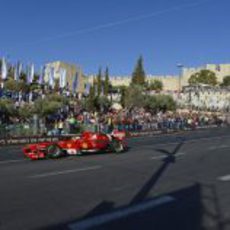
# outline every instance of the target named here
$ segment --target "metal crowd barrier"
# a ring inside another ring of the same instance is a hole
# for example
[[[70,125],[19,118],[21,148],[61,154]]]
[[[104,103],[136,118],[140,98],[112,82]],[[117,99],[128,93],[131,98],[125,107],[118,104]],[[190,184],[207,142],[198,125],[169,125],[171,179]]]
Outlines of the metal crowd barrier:
[[[9,136],[11,135],[0,136],[0,145],[4,146],[5,145],[20,145],[30,143],[34,143],[48,141],[57,141],[64,138],[71,138],[71,137],[80,135],[80,133],[76,134],[53,135],[49,136],[40,135],[22,136]],[[160,129],[156,129],[136,130],[122,130],[127,132],[127,137],[147,136],[148,135],[159,135],[164,134],[177,133],[197,129],[203,129],[214,128],[218,127],[217,125],[213,124],[211,125],[199,126],[195,127],[197,128],[189,127],[182,129],[166,129],[168,128]],[[98,127],[93,127],[90,131],[97,131]]]

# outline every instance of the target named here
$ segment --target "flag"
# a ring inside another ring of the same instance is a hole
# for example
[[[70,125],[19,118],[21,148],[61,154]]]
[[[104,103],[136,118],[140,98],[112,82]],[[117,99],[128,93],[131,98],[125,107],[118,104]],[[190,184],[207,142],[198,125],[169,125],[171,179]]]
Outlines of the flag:
[[[17,64],[14,69],[14,80],[17,81],[18,81],[19,77],[18,75]]]
[[[14,72],[14,80],[17,81],[19,80],[22,70],[22,64],[19,62],[18,62],[15,67]]]
[[[64,68],[60,69],[59,82],[59,87],[61,88],[65,88],[66,84],[66,69],[62,69]]]
[[[45,67],[41,67],[39,75],[38,84],[40,85],[44,84],[44,79]]]
[[[23,66],[21,62],[18,62],[18,72],[19,78],[22,72]]]
[[[26,80],[27,84],[28,84],[32,83],[30,81],[30,68],[28,65],[26,68]]]
[[[77,71],[76,73],[73,80],[72,85],[72,92],[74,92],[75,93],[77,89],[78,83],[78,79],[79,75],[78,77],[79,73]]]
[[[27,76],[27,84],[31,84],[33,82],[34,78],[34,65],[32,64],[28,66],[27,67],[27,72],[26,70],[27,74],[26,73]]]
[[[49,85],[53,90],[55,85],[54,76],[54,68],[50,67],[49,70]]]
[[[30,83],[32,83],[34,79],[34,72],[35,72],[34,68],[34,64],[31,64],[30,69]]]
[[[2,58],[2,63],[1,72],[2,80],[5,80],[6,79],[8,74],[7,63],[5,59],[6,58]]]

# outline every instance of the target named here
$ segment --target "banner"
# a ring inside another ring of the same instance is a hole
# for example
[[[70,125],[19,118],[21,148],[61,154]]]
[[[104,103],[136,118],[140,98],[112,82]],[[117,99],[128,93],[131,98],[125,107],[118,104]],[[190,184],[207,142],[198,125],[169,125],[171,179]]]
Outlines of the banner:
[[[14,80],[17,81],[19,80],[22,70],[22,63],[18,62],[17,63],[14,69]]]
[[[6,58],[2,58],[2,63],[1,72],[2,80],[3,80],[7,79],[8,72],[7,63],[5,59]]]
[[[55,86],[54,75],[54,69],[55,68],[51,67],[49,69],[49,85],[53,90]]]
[[[27,78],[27,84],[29,84],[33,83],[34,77],[34,71],[35,73],[34,68],[34,64],[30,64],[32,65],[27,66],[26,74]]]
[[[26,69],[26,80],[27,84],[30,84],[31,83],[30,78],[30,68],[27,64]]]
[[[34,72],[35,72],[34,68],[34,64],[31,64],[30,69],[30,83],[32,83],[34,79]]]
[[[65,89],[66,83],[66,69],[61,68],[60,70],[59,81],[59,87],[63,89],[64,87]]]
[[[40,85],[44,84],[44,79],[45,71],[45,67],[46,66],[42,67],[41,66],[39,75],[38,84]]]
[[[18,62],[18,74],[20,79],[20,76],[22,73],[23,66],[21,62]]]

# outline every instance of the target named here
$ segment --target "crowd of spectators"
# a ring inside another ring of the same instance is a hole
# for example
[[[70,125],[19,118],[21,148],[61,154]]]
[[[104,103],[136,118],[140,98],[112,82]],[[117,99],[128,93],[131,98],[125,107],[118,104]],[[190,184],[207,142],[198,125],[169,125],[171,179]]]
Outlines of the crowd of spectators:
[[[162,112],[160,112],[153,114],[143,109],[135,109],[131,111],[126,110],[116,111],[110,111],[106,113],[89,112],[83,111],[77,114],[71,114],[65,119],[57,119],[54,123],[53,130],[51,130],[47,133],[50,135],[79,132],[84,129],[89,129],[95,131],[99,130],[103,132],[108,133],[112,132],[114,129],[119,130],[123,130],[131,132],[152,131],[160,130],[164,131],[171,130],[177,130],[196,129],[197,127],[216,126],[222,126],[227,124],[230,122],[228,116],[218,113],[208,113],[193,111]]]
[[[118,112],[116,111],[111,111],[104,113],[81,111],[77,113],[71,112],[68,114],[59,113],[54,116],[47,117],[46,124],[40,120],[33,122],[26,122],[20,125],[25,130],[29,131],[25,133],[36,135],[36,134],[49,135],[71,134],[78,133],[84,130],[99,131],[110,133],[115,129],[118,130],[122,130],[130,132],[153,131],[183,130],[190,129],[195,129],[199,127],[230,125],[230,116],[218,113],[208,113],[193,111],[164,112],[160,112],[153,114],[142,109],[132,111],[122,110]],[[15,120],[10,126],[16,128],[18,121]]]
[[[222,112],[205,112],[190,110],[178,110],[173,112],[169,111],[165,112],[160,111],[154,114],[143,109],[138,108],[130,110],[124,109],[117,110],[111,109],[105,112],[90,112],[84,110],[76,104],[76,105],[63,108],[55,114],[46,117],[45,120],[34,117],[28,121],[21,122],[18,118],[13,118],[8,129],[12,131],[11,134],[21,134],[21,130],[29,135],[34,135],[38,134],[47,135],[57,135],[62,134],[77,133],[83,130],[101,131],[108,133],[112,132],[114,129],[132,132],[137,132],[154,130],[177,130],[194,129],[198,127],[202,127],[214,125],[219,126],[230,124],[230,117]],[[40,92],[37,94],[26,95],[28,98],[16,98],[15,101],[15,106],[18,107],[23,106],[24,103],[33,102],[34,97],[46,97]],[[15,132],[15,128],[19,124],[20,128],[19,132]],[[6,132],[5,128],[2,132]]]

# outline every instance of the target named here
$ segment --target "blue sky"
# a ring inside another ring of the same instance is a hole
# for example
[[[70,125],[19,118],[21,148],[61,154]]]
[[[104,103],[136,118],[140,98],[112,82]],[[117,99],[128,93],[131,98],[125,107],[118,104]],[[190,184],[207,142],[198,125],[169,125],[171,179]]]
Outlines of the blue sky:
[[[230,0],[99,0],[0,0],[1,9],[0,18],[1,23],[0,42],[0,56],[7,56],[11,62],[21,61],[25,63],[35,63],[37,67],[47,62],[58,60],[79,64],[86,74],[97,73],[100,66],[104,68],[108,65],[111,75],[130,75],[139,55],[143,55],[146,74],[177,74],[178,70],[176,66],[178,62],[186,66],[196,66],[208,63],[230,63],[230,16],[229,12],[230,6]]]

